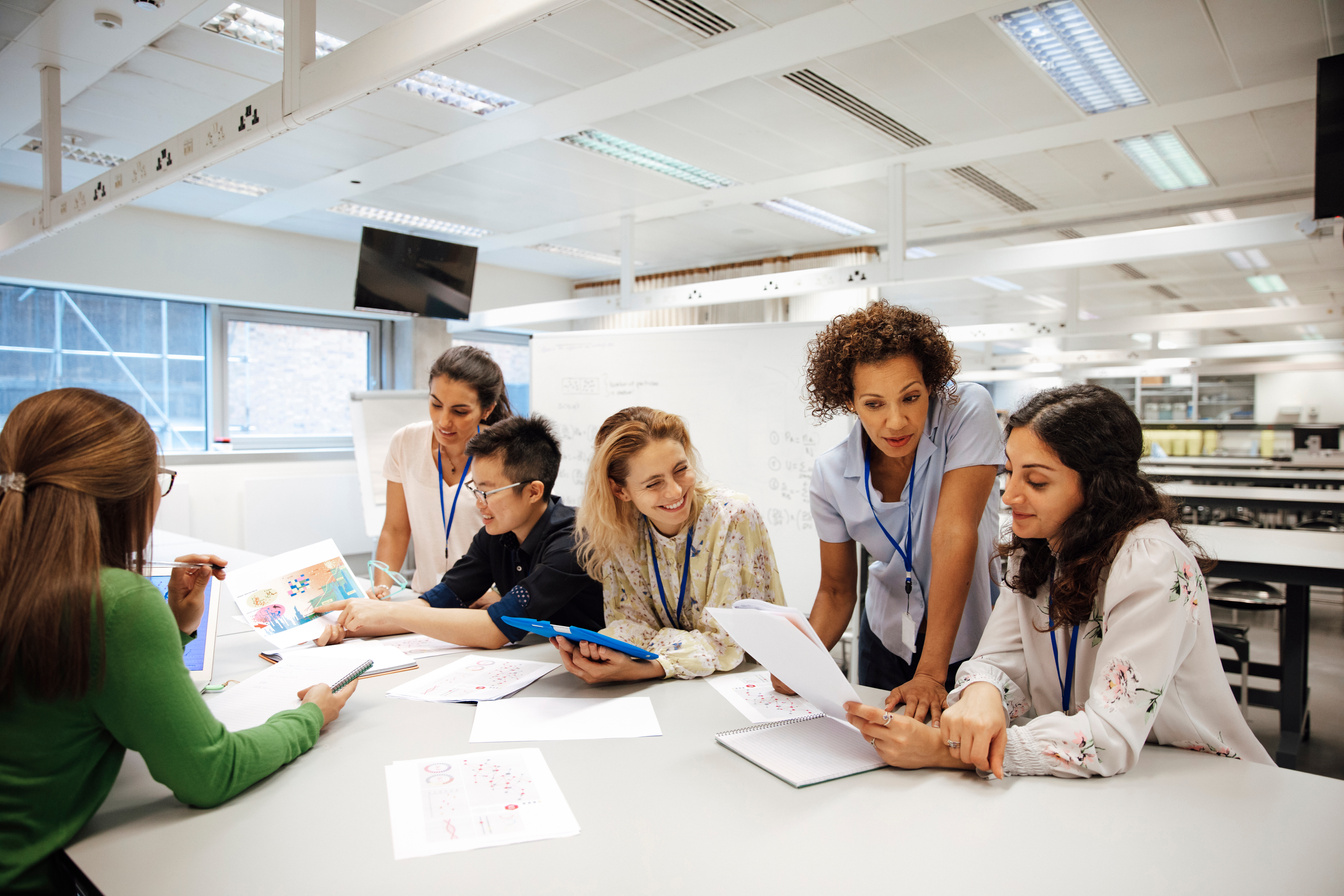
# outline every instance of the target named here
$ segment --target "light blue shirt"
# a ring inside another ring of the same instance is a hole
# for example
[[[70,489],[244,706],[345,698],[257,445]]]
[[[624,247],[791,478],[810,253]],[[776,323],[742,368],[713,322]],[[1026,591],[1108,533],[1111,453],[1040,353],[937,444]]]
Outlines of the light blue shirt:
[[[1005,463],[1001,431],[988,391],[976,384],[958,384],[956,404],[933,398],[916,453],[913,488],[907,483],[898,502],[885,502],[877,488],[871,490],[873,507],[889,533],[904,548],[909,513],[913,513],[913,579],[910,597],[905,594],[905,564],[878,524],[865,494],[862,423],[856,422],[847,440],[821,455],[815,463],[810,488],[811,511],[820,540],[832,543],[859,541],[873,558],[866,601],[868,624],[887,649],[909,663],[913,653],[902,644],[902,615],[908,610],[917,631],[926,613],[925,588],[930,580],[932,563],[931,542],[944,473],[953,469],[984,465],[997,467]],[[991,571],[990,560],[999,531],[1000,494],[994,486],[977,527],[978,542],[966,604],[950,660],[955,663],[972,656],[998,593],[997,561]],[[913,509],[907,507],[913,490]]]

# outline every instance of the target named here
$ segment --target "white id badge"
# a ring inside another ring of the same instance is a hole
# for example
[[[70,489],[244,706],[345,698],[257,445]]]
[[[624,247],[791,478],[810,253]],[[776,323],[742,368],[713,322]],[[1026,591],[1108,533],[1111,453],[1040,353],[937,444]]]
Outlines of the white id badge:
[[[917,627],[908,610],[902,614],[902,642],[906,649],[913,653],[916,649]]]

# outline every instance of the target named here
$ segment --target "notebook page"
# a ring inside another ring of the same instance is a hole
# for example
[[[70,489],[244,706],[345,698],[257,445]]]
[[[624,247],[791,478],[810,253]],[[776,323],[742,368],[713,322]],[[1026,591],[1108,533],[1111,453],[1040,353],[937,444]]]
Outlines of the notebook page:
[[[274,713],[299,707],[298,692],[312,685],[320,683],[331,685],[355,669],[368,657],[358,658],[345,652],[325,655],[318,661],[301,664],[282,662],[261,671],[222,692],[205,696],[206,705],[228,730],[237,731],[263,724]]]
[[[847,724],[828,717],[818,717],[807,720],[731,732],[718,736],[720,741],[754,763],[797,786],[833,779],[881,767],[885,764],[857,730]]]

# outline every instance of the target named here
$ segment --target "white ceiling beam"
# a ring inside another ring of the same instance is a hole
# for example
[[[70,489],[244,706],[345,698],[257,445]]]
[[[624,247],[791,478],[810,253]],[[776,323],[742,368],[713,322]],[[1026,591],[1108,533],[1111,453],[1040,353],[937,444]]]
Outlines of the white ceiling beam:
[[[845,3],[704,49],[697,50],[524,109],[410,147],[295,188],[273,192],[243,207],[218,216],[220,220],[257,226],[311,210],[329,208],[338,202],[541,139],[579,131],[598,122],[756,75],[800,64],[988,8],[984,0],[942,0],[921,10],[908,3],[900,4],[909,9],[895,32],[880,27],[860,9],[874,3]],[[618,227],[621,212],[616,212],[611,227]]]
[[[945,169],[1010,156],[1097,141],[1110,141],[1316,98],[1314,76],[1278,82],[1219,95],[1158,106],[1152,104],[1095,115],[1076,122],[952,145],[936,145],[868,161],[802,174],[711,190],[685,198],[664,201],[480,239],[479,247],[485,251],[550,242],[576,234],[615,229],[622,214],[634,214],[636,223],[696,213],[706,209],[751,204],[814,190],[885,179],[891,164],[905,164],[907,172]],[[912,243],[917,239],[913,233],[907,236]]]
[[[436,0],[373,31],[291,75],[288,92],[280,81],[218,114],[0,226],[0,255],[126,204],[323,115],[343,105],[491,39],[527,25],[580,0]]]

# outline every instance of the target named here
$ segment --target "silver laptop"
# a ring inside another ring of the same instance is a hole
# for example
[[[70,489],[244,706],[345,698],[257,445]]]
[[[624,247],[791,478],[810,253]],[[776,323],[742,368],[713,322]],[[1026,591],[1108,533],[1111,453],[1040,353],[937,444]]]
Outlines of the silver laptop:
[[[183,656],[186,666],[199,690],[203,691],[210,682],[213,672],[216,632],[222,609],[216,606],[215,578],[207,579],[204,610],[196,637],[184,649]],[[168,584],[172,569],[164,567],[156,567],[151,563],[145,574],[159,589],[166,601]]]

